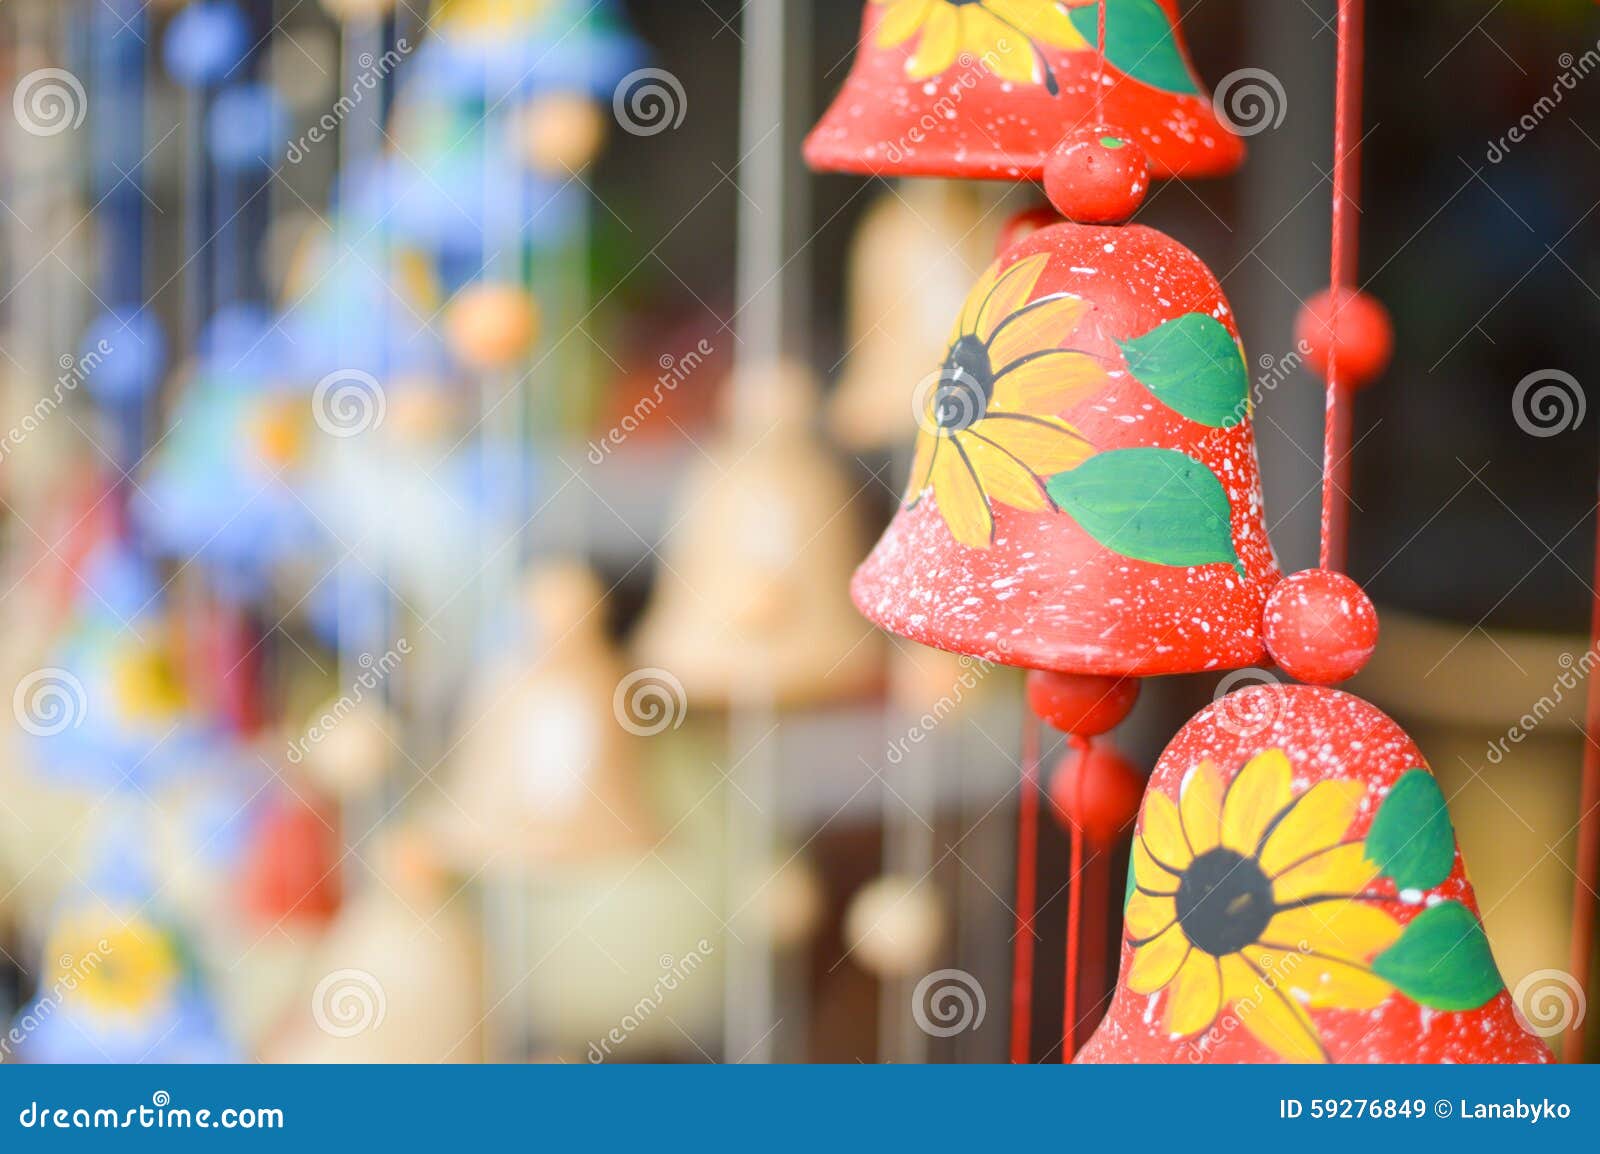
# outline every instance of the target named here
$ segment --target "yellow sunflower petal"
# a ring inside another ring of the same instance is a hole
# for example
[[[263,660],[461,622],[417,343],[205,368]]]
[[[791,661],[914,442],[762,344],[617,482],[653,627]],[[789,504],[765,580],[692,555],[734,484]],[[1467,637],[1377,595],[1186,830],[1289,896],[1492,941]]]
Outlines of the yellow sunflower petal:
[[[1142,837],[1134,837],[1132,844],[1132,855],[1135,884],[1146,891],[1171,895],[1177,891],[1178,877],[1155,862],[1146,846]]]
[[[1058,348],[1069,339],[1078,326],[1087,305],[1079,298],[1068,295],[1052,295],[1037,300],[1000,318],[995,331],[988,337],[991,365],[1005,366],[1030,354]]]
[[[954,440],[946,439],[934,461],[932,475],[934,495],[941,515],[956,540],[970,548],[987,549],[992,543],[993,521],[988,499],[980,487],[959,446]]]
[[[976,319],[974,331],[979,338],[986,341],[998,323],[1027,303],[1040,276],[1048,263],[1048,254],[1038,254],[1013,263],[999,278],[979,309]]]
[[[1016,458],[989,440],[980,432],[969,430],[955,435],[978,475],[981,486],[991,502],[998,502],[1024,511],[1041,511],[1049,506],[1049,500],[1039,479]]]
[[[956,59],[960,47],[961,27],[960,10],[941,1],[935,4],[922,26],[922,33],[912,54],[906,61],[906,70],[911,79],[927,79],[946,71]]]
[[[1258,944],[1243,951],[1251,962],[1278,985],[1311,1009],[1366,1010],[1382,1004],[1394,992],[1391,985],[1362,965],[1316,954]]]
[[[1220,773],[1212,762],[1204,759],[1186,778],[1180,793],[1180,810],[1184,831],[1190,847],[1197,857],[1219,845],[1222,804],[1224,787]]]
[[[1152,939],[1163,932],[1176,921],[1175,902],[1173,896],[1152,896],[1136,889],[1128,904],[1125,916],[1125,928],[1127,936],[1138,941]]]
[[[1284,948],[1305,950],[1335,958],[1359,962],[1366,961],[1393,944],[1401,934],[1402,927],[1390,914],[1375,904],[1354,900],[1333,900],[1282,911],[1275,915],[1260,937],[1263,943]]]
[[[1181,967],[1169,990],[1166,1014],[1166,1028],[1170,1034],[1185,1036],[1196,1033],[1210,1026],[1220,1012],[1222,989],[1219,965],[1216,957],[1196,948],[1191,951]]]
[[[1166,986],[1178,972],[1191,949],[1191,945],[1179,926],[1175,924],[1153,940],[1136,948],[1127,976],[1127,987],[1136,994],[1152,994]]]
[[[923,23],[932,0],[875,0],[879,3],[888,3],[888,7],[878,27],[876,41],[879,46],[887,48],[898,46],[910,38]]]
[[[985,418],[973,427],[977,432],[1024,463],[1037,476],[1047,479],[1055,474],[1077,466],[1093,454],[1093,449],[1072,425],[1057,418],[1007,412],[991,407]]]
[[[1140,824],[1140,834],[1150,855],[1165,869],[1182,872],[1194,859],[1184,836],[1177,805],[1164,794],[1152,789],[1147,792]]]
[[[1097,393],[1108,383],[1106,373],[1096,359],[1087,354],[1065,350],[1055,350],[1032,355],[1001,369],[994,382],[992,403],[999,409],[1045,415],[1062,415]]]
[[[905,504],[914,504],[931,483],[930,471],[938,445],[938,437],[924,429],[919,431],[904,499]]]
[[[1222,840],[1224,845],[1248,856],[1255,856],[1262,837],[1271,822],[1291,801],[1292,773],[1287,757],[1281,750],[1273,749],[1258,754],[1248,762],[1228,787],[1222,817]]]
[[[969,7],[965,13],[966,33],[963,42],[968,51],[981,62],[986,69],[1003,79],[1022,84],[1037,84],[1043,80],[1037,57],[1022,35],[982,7]]]
[[[1279,989],[1252,968],[1241,954],[1229,954],[1220,959],[1223,979],[1223,997],[1246,1030],[1286,1062],[1321,1063],[1327,1060],[1314,1026],[1305,1010],[1291,994]]]
[[[993,289],[1001,274],[1001,263],[997,260],[990,265],[980,277],[966,298],[948,342],[951,346],[963,335],[975,333],[979,311]]]
[[[1259,856],[1262,869],[1271,877],[1296,861],[1338,844],[1344,837],[1366,791],[1364,783],[1348,780],[1327,780],[1317,783],[1297,799],[1287,813],[1271,831]]]
[[[1333,895],[1353,895],[1361,892],[1378,876],[1379,866],[1366,858],[1363,843],[1350,843],[1320,852],[1282,872],[1272,879],[1274,897],[1279,904],[1287,904],[1315,897]]]
[[[1070,19],[1056,4],[1039,2],[1035,0],[983,0],[983,6],[1028,37],[1041,42],[1070,50],[1080,50],[1090,47],[1086,38],[1080,34]]]

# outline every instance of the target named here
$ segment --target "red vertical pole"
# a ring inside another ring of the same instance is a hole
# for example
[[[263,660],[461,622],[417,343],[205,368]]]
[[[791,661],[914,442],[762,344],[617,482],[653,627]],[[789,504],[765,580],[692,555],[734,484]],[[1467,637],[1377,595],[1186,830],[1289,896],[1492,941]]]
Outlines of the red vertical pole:
[[[1011,1062],[1023,1065],[1030,1062],[1032,1002],[1035,944],[1034,918],[1036,902],[1039,805],[1038,774],[1040,723],[1029,709],[1024,714],[1015,889],[1015,920],[1012,997]]]

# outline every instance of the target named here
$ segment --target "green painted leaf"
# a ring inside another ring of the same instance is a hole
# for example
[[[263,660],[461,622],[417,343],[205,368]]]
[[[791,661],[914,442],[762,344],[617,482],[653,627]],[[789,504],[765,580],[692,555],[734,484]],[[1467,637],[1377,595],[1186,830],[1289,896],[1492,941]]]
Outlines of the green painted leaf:
[[[1402,889],[1427,889],[1442,883],[1454,868],[1455,840],[1444,797],[1433,775],[1425,769],[1412,769],[1400,777],[1383,802],[1366,838],[1366,856]]]
[[[1136,878],[1134,870],[1132,857],[1130,857],[1124,901],[1124,914],[1136,889]]]
[[[1438,1010],[1461,1011],[1478,1008],[1494,998],[1504,987],[1479,919],[1460,902],[1446,901],[1425,910],[1408,924],[1398,941],[1372,962],[1373,971],[1418,1003]]]
[[[1108,0],[1106,16],[1106,59],[1121,71],[1149,86],[1166,91],[1198,95],[1198,89],[1177,46],[1167,15],[1154,0]],[[1085,4],[1072,9],[1069,16],[1080,33],[1090,45],[1096,45],[1098,38],[1098,4]]]
[[[1046,485],[1050,497],[1099,543],[1121,555],[1158,564],[1183,567],[1226,562],[1243,571],[1232,541],[1229,500],[1220,480],[1203,464],[1174,449],[1132,448],[1100,452],[1074,469],[1052,476]]]
[[[1239,346],[1224,325],[1207,314],[1191,313],[1165,323],[1141,337],[1119,343],[1134,377],[1160,400],[1190,420],[1215,428],[1229,428],[1249,418],[1249,378]]]

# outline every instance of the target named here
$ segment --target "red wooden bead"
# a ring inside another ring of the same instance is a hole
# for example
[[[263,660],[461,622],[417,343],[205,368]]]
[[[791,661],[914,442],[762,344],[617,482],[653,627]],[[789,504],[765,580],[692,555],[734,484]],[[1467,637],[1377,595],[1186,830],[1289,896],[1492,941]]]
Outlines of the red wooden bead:
[[[1090,224],[1114,224],[1129,220],[1141,205],[1150,185],[1149,162],[1142,148],[1107,129],[1085,128],[1068,134],[1045,159],[1044,188],[1054,208],[1069,220]]]
[[[1394,334],[1391,318],[1381,302],[1364,293],[1346,289],[1337,294],[1340,304],[1336,309],[1334,290],[1324,290],[1307,301],[1298,314],[1295,327],[1296,338],[1313,368],[1325,379],[1328,375],[1334,341],[1333,321],[1337,311],[1337,362],[1340,386],[1351,389],[1361,389],[1371,384],[1386,371],[1393,354]]]
[[[1314,569],[1297,573],[1282,580],[1268,598],[1264,616],[1264,634],[1267,650],[1280,668],[1299,681],[1317,685],[1334,685],[1356,675],[1370,660],[1378,641],[1379,625],[1375,607],[1360,586],[1346,575],[1328,570]]]
[[[1069,750],[1058,765],[1049,786],[1053,812],[1064,828],[1080,830],[1096,850],[1109,850],[1131,833],[1138,814],[1146,779],[1125,757],[1107,745],[1097,744]]]
[[[1060,215],[1049,204],[1040,204],[1020,211],[1011,216],[1002,226],[996,242],[996,257],[1001,256],[1014,244],[1040,229],[1060,222]]]
[[[1039,717],[1062,732],[1088,737],[1108,732],[1124,720],[1137,700],[1141,685],[1140,679],[1032,670],[1027,675],[1027,696],[1030,707]]]

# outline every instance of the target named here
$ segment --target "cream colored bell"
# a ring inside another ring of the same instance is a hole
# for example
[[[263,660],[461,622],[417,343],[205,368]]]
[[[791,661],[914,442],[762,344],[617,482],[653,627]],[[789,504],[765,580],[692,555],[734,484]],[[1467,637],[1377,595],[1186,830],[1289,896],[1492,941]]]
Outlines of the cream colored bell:
[[[917,383],[945,356],[950,318],[959,315],[969,287],[993,258],[994,241],[1005,214],[984,211],[981,196],[970,183],[914,179],[890,187],[865,214],[854,241],[848,268],[848,350],[843,375],[827,409],[828,429],[841,444],[859,450],[897,445],[903,441]]]
[[[844,937],[855,961],[865,969],[882,977],[903,977],[923,972],[932,966],[947,933],[947,918],[932,881],[888,874],[867,884],[853,897],[845,915]]]
[[[635,642],[635,662],[669,671],[685,689],[689,707],[721,707],[742,699],[797,706],[847,698],[871,689],[882,677],[882,639],[862,628],[847,594],[849,575],[863,541],[852,484],[812,431],[818,395],[809,371],[784,362],[735,388],[726,427],[705,449],[687,478],[663,553],[659,581]]]
[[[490,664],[463,704],[449,772],[430,818],[453,864],[467,870],[505,871],[528,865],[557,865],[627,853],[649,844],[650,825],[641,798],[635,763],[639,730],[619,700],[626,697],[627,674],[604,633],[604,592],[590,570],[572,563],[536,569],[526,584],[520,608],[525,631],[506,657]]]
[[[484,1016],[477,931],[466,911],[471,901],[447,882],[418,831],[405,829],[382,847],[379,865],[382,882],[368,886],[344,907],[306,966],[301,993],[292,1000],[279,1033],[263,1048],[265,1061],[284,1063],[466,1063],[482,1058],[481,1023]]]
[[[360,797],[377,787],[400,751],[395,725],[384,703],[370,696],[349,709],[344,699],[328,703],[311,717],[291,747],[290,760],[299,762],[307,776],[328,792],[341,798]]]

